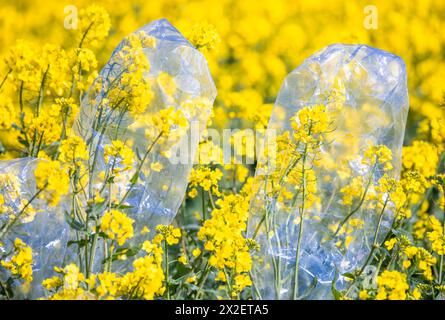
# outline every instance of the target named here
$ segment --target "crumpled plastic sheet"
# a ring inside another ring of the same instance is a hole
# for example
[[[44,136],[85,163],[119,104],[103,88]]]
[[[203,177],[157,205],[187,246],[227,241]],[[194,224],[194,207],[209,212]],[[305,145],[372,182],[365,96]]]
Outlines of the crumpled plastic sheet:
[[[72,258],[72,253],[68,249],[67,244],[70,239],[71,235],[70,229],[65,220],[64,214],[64,210],[69,210],[69,200],[62,198],[58,206],[52,208],[46,204],[46,201],[36,198],[30,204],[36,211],[33,221],[18,224],[7,233],[5,242],[8,246],[4,250],[10,250],[15,238],[19,238],[29,246],[31,247],[33,254],[33,280],[29,286],[21,286],[15,287],[15,298],[29,298],[34,299],[44,296],[44,292],[41,285],[41,281],[56,274],[52,267],[64,265],[64,263]],[[44,160],[29,157],[5,161],[0,161],[0,174],[10,174],[16,177],[19,183],[20,192],[19,197],[15,203],[8,203],[13,209],[13,214],[18,214],[20,210],[17,203],[19,199],[25,200],[25,205],[37,192],[35,181],[34,170],[39,162]],[[2,224],[5,222],[6,216],[1,214]]]
[[[174,218],[184,198],[188,182],[188,178],[193,165],[201,134],[206,127],[216,95],[216,89],[204,56],[195,48],[165,18],[146,25],[135,32],[144,31],[146,35],[156,38],[156,47],[144,47],[143,51],[150,63],[150,70],[144,76],[152,83],[151,87],[154,97],[148,108],[139,119],[144,119],[143,115],[162,110],[172,106],[183,111],[188,121],[188,130],[176,143],[177,148],[173,148],[171,159],[164,157],[158,144],[154,146],[143,166],[137,183],[131,189],[125,203],[132,207],[121,210],[134,220],[135,237],[127,242],[130,246],[140,241],[140,231],[145,225],[152,230],[159,224],[169,224]],[[150,127],[142,121],[136,125],[135,119],[128,112],[122,120],[115,117],[111,119],[110,129],[99,133],[92,128],[98,110],[97,105],[103,98],[109,86],[109,82],[101,80],[120,76],[122,72],[119,55],[122,49],[127,44],[125,38],[117,47],[82,102],[80,114],[74,126],[74,130],[87,141],[93,141],[93,150],[98,150],[98,162],[93,177],[105,169],[106,165],[103,160],[104,146],[116,139],[115,132],[116,123],[120,122],[123,129],[119,131],[117,139],[128,143],[136,154],[142,156],[152,142],[147,139],[144,133]],[[177,91],[171,96],[166,95],[155,81],[161,72],[172,76]],[[127,183],[120,183],[117,179],[114,186],[117,190],[118,198],[122,197],[129,188],[128,180],[134,172],[129,172],[127,178]],[[184,109],[182,105],[197,101],[204,104],[196,115]],[[115,270],[123,270],[129,266],[133,259],[130,258],[124,261],[115,261],[114,266]],[[162,163],[163,169],[159,172],[149,171],[150,165],[155,162]],[[103,250],[97,250],[98,258],[94,269],[99,271]],[[98,81],[102,81],[99,93],[93,89]],[[90,160],[94,159],[94,153],[91,153]],[[98,184],[104,182],[99,179]],[[185,153],[179,153],[186,149]]]
[[[342,195],[339,190],[355,176],[364,176],[370,172],[361,162],[364,151],[371,145],[386,145],[392,152],[394,170],[388,173],[390,177],[400,178],[402,145],[409,105],[405,64],[400,57],[378,49],[363,45],[353,45],[333,44],[311,56],[287,76],[279,92],[268,127],[277,131],[277,135],[292,130],[290,118],[303,107],[324,104],[330,111],[340,106],[342,110],[335,115],[333,127],[335,131],[329,135],[330,144],[322,146],[321,155],[322,166],[315,166],[320,207],[309,210],[308,217],[318,216],[320,220],[306,217],[300,254],[299,296],[308,299],[332,299],[331,284],[338,273],[337,289],[345,288],[345,278],[340,275],[361,267],[369,253],[377,223],[377,215],[374,211],[365,209],[359,211],[354,217],[364,219],[364,227],[353,232],[354,239],[345,252],[339,249],[332,240],[325,240],[331,232],[327,226],[342,221],[349,209],[341,204]],[[298,225],[286,220],[287,213],[264,193],[264,173],[256,171],[256,193],[252,200],[248,236],[252,236],[266,208],[275,214],[276,232],[268,238],[264,227],[260,228],[256,238],[261,247],[259,259],[255,259],[253,271],[254,292],[255,298],[270,299],[291,299],[298,232]],[[274,286],[274,271],[272,265],[272,257],[280,258],[280,270],[283,281],[278,293]],[[377,238],[382,241],[392,221],[393,212],[386,212]],[[375,185],[384,172],[377,169],[371,179]],[[283,246],[285,236],[291,239],[289,246]],[[342,175],[342,168],[347,168],[348,175]],[[298,216],[298,203],[295,208],[295,217]]]
[[[206,102],[206,107],[196,116],[187,115],[189,124],[199,123],[200,134],[205,127],[216,95],[216,90],[204,56],[196,49],[165,19],[161,19],[148,24],[135,32],[143,31],[149,36],[156,38],[156,48],[147,47],[143,49],[150,63],[150,72],[144,76],[154,81],[160,72],[166,72],[173,77],[177,90],[173,97],[166,97],[156,85],[151,86],[155,96],[154,102],[150,104],[148,112],[157,111],[173,105],[176,109],[181,108],[181,104],[198,98]],[[190,129],[179,143],[187,142],[190,146],[188,156],[178,164],[172,163],[166,158],[160,155],[159,150],[156,146],[142,168],[142,172],[146,171],[152,162],[160,162],[164,167],[161,172],[152,171],[147,175],[141,173],[137,185],[133,187],[127,202],[136,209],[130,211],[130,216],[135,219],[138,226],[145,226],[153,227],[160,223],[167,224],[171,222],[183,200],[199,139],[191,139]],[[92,88],[82,104],[79,118],[74,128],[86,141],[93,140],[96,147],[99,143],[99,160],[103,158],[103,146],[115,139],[113,130],[103,132],[95,132],[92,125],[97,112],[97,106],[89,101],[100,101],[109,84],[104,82],[100,91],[97,95]],[[133,142],[132,149],[142,155],[150,143],[144,135],[145,126],[132,126],[134,119],[128,114],[124,119],[112,119],[111,123],[115,125],[117,121],[121,121],[123,130],[119,132],[118,139]],[[118,75],[122,72],[118,56],[122,48],[126,44],[124,39],[118,46],[96,80]],[[100,160],[97,173],[104,169],[105,164]],[[129,185],[120,185],[122,195],[127,189]]]

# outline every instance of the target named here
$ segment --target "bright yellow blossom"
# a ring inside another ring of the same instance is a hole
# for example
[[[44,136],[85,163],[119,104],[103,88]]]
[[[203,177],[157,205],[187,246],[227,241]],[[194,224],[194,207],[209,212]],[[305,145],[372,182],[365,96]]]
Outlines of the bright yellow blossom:
[[[62,196],[67,194],[69,190],[69,178],[65,170],[61,167],[61,163],[58,161],[40,161],[37,166],[35,170],[35,175],[37,188],[42,191],[39,198],[43,198],[48,201],[50,205],[55,206],[59,201]]]
[[[123,213],[117,210],[110,210],[105,213],[101,220],[100,228],[111,240],[116,240],[121,247],[126,241],[134,236],[133,225],[134,221],[127,216]]]
[[[32,262],[33,264],[32,255],[32,249],[28,246],[20,239],[16,238],[13,245],[14,249],[12,257],[8,259],[1,262],[1,266],[10,271],[12,275],[21,278],[27,282],[32,281],[33,277]]]

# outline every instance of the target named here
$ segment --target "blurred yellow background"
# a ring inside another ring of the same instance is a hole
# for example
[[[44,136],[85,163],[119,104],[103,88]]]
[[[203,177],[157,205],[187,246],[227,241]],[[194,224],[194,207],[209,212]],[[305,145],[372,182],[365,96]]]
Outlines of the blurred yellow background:
[[[102,5],[109,12],[112,25],[110,35],[96,51],[100,68],[107,60],[113,49],[124,36],[153,20],[165,17],[187,37],[194,24],[203,22],[213,25],[221,38],[220,45],[206,55],[218,90],[218,97],[214,109],[215,115],[214,122],[215,126],[246,127],[263,126],[267,121],[272,104],[286,74],[297,66],[309,55],[331,43],[363,43],[390,51],[402,57],[407,64],[411,103],[408,136],[413,136],[419,119],[436,119],[444,115],[440,105],[445,87],[445,45],[445,1],[420,0],[416,1],[373,1],[371,10],[369,1],[323,1],[247,0],[240,1],[184,0],[75,1],[1,0],[0,5],[0,56],[20,38],[33,41],[37,47],[47,43],[55,43],[65,48],[75,45],[75,31],[64,29],[65,7],[73,5],[80,10],[92,4]],[[375,28],[366,28],[367,19],[375,12]],[[3,75],[6,71],[3,63],[0,68]]]

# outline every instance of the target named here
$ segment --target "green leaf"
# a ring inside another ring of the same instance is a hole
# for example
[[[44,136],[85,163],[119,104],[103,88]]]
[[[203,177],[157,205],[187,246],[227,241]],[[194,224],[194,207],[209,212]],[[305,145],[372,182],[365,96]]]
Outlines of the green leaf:
[[[68,241],[67,246],[77,245],[80,249],[81,248],[87,245],[88,244],[88,240],[84,239],[75,241],[74,240]]]
[[[137,183],[138,179],[138,173],[136,172],[132,177],[130,181],[131,184],[133,185]]]
[[[353,280],[356,278],[354,274],[350,273],[346,273],[342,274],[342,276],[350,279]]]
[[[110,206],[114,209],[118,209],[122,210],[126,209],[130,209],[134,208],[134,206],[121,204],[122,205],[117,204],[113,204]]]
[[[107,201],[105,201],[101,203],[94,203],[89,206],[89,212],[93,215],[99,217],[103,211],[104,211],[107,206]]]
[[[177,279],[171,279],[173,278],[169,279],[169,284],[172,285],[179,285],[182,283]]]
[[[300,300],[302,300],[307,298],[312,292],[316,287],[318,283],[318,278],[316,277],[315,276],[306,290],[306,292],[302,295],[297,298]]]
[[[340,300],[342,296],[341,292],[340,291],[336,289],[335,284],[337,282],[338,278],[338,270],[336,270],[334,276],[334,278],[331,284],[331,291],[333,295],[335,300]]]
[[[99,237],[103,238],[104,239],[110,239],[108,235],[105,233],[101,231],[99,231]],[[94,237],[94,236],[95,235],[91,236]]]
[[[12,277],[8,277],[8,278],[5,284],[5,295],[7,294],[10,298],[13,297],[14,297],[14,293],[12,287],[13,289],[14,279]]]
[[[70,227],[71,227],[76,230],[81,231],[86,231],[86,227],[83,223],[78,221],[73,218],[71,214],[66,211],[65,214],[65,216],[66,220]]]
[[[128,257],[132,257],[136,255],[140,250],[142,248],[135,246],[137,247],[125,248],[118,248],[114,253],[112,256],[112,261],[114,261],[118,260],[121,255],[125,255]]]

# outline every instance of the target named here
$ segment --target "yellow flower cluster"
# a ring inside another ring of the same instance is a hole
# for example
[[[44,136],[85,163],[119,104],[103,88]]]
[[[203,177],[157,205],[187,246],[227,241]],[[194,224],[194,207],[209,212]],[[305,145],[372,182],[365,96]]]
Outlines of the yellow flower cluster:
[[[81,165],[83,160],[88,160],[89,155],[87,149],[87,147],[83,139],[77,136],[71,136],[61,142],[60,149],[59,161],[68,166],[72,170]]]
[[[35,173],[36,183],[37,189],[42,190],[41,194],[38,196],[41,198],[46,199],[51,206],[55,206],[59,203],[61,196],[66,195],[69,190],[69,177],[66,171],[62,166],[60,162],[55,160],[56,161],[40,161],[37,166],[34,173]]]
[[[445,255],[445,235],[441,232],[436,231],[432,231],[427,234],[428,240],[431,242],[432,250],[441,256]]]
[[[16,238],[13,245],[14,249],[12,257],[9,259],[0,262],[1,266],[10,271],[13,276],[16,276],[26,281],[27,282],[31,282],[33,278],[32,276],[33,272],[32,267],[33,260],[32,259],[32,249],[28,246],[20,239]]]
[[[75,50],[75,60],[74,65],[71,69],[73,74],[76,81],[76,85],[79,90],[84,91],[88,89],[93,82],[97,76],[97,69],[98,63],[95,55],[93,51],[89,49],[85,48],[79,48]]]
[[[181,230],[178,228],[176,228],[171,225],[158,225],[155,230],[159,233],[153,238],[153,243],[158,244],[165,240],[168,245],[173,245],[178,243],[181,236]]]
[[[351,242],[355,240],[355,238],[352,234],[356,231],[360,229],[363,229],[364,223],[363,219],[357,218],[351,218],[343,225],[338,230],[339,225],[337,224],[333,224],[329,225],[329,229],[334,233],[337,232],[338,235],[346,235],[343,240],[339,240],[336,242],[336,246],[340,248],[343,244],[346,249],[347,249],[351,243]]]
[[[379,145],[375,146],[372,146],[365,150],[364,155],[362,162],[367,165],[371,167],[377,164],[377,163],[383,165],[383,170],[388,171],[393,169],[392,162],[391,164],[392,158],[392,154],[391,150],[387,147],[383,145]]]
[[[222,171],[217,168],[213,169],[206,167],[202,166],[202,167],[193,168],[190,174],[189,181],[189,187],[191,188],[188,194],[189,198],[195,198],[198,193],[197,187],[202,187],[204,191],[211,191],[213,195],[220,196],[219,188],[218,187],[218,183],[221,179],[223,175]]]
[[[406,195],[400,182],[393,178],[389,178],[386,174],[381,178],[379,179],[378,184],[375,189],[381,196],[380,203],[389,202],[394,207],[394,211],[396,215],[402,215],[409,218],[412,214],[407,210],[403,210],[406,203],[407,199]]]
[[[205,51],[214,49],[220,44],[221,40],[218,33],[213,25],[206,23],[198,23],[193,26],[189,38],[191,42],[197,49],[201,50],[205,50]]]
[[[233,290],[236,292],[240,292],[245,289],[244,288],[248,287],[252,285],[252,281],[249,275],[245,274],[239,274],[234,277],[234,279]]]
[[[343,195],[342,202],[345,205],[351,205],[353,204],[355,200],[360,199],[362,196],[364,192],[365,188],[365,182],[362,176],[358,176],[352,178],[350,183],[342,188],[341,187],[340,191]]]
[[[145,255],[136,259],[133,263],[133,270],[121,275],[110,272],[104,272],[86,278],[79,268],[74,264],[70,264],[63,268],[54,268],[61,275],[46,279],[41,283],[44,288],[52,293],[48,298],[52,300],[95,299],[114,299],[118,298],[129,299],[144,299],[151,300],[157,295],[162,295],[165,290],[163,283],[165,278],[162,267],[162,259],[163,251],[161,247],[146,240],[142,246]]]
[[[43,145],[47,145],[55,142],[59,140],[62,132],[62,129],[60,125],[61,119],[61,108],[59,104],[54,104],[48,109],[44,110],[36,117],[29,118],[25,118],[26,128],[26,133],[27,137],[36,143],[32,144]]]
[[[408,170],[411,169],[415,170],[421,175],[425,177],[430,177],[436,174],[436,169],[439,162],[439,153],[437,147],[430,143],[425,141],[414,141],[411,146],[407,146],[403,148],[403,164],[404,168]]]
[[[11,48],[4,59],[9,71],[8,76],[15,89],[19,89],[22,96],[24,88],[31,90],[37,91],[41,90],[42,83],[57,96],[61,96],[68,88],[69,84],[68,75],[69,65],[67,56],[64,50],[55,45],[49,44],[44,45],[36,54],[33,44],[23,40],[18,40],[15,46]],[[39,96],[42,97],[42,91]]]
[[[299,162],[288,174],[285,179],[289,184],[293,187],[289,193],[284,191],[288,191],[285,189],[281,190],[281,192],[285,198],[288,197],[288,200],[292,200],[294,194],[303,194],[303,189],[304,187],[305,203],[308,208],[315,204],[319,200],[316,194],[318,189],[317,184],[317,179],[315,175],[315,171],[313,169],[307,168],[311,166],[307,164],[304,166],[302,162]]]
[[[121,247],[129,239],[131,239],[134,235],[133,224],[133,220],[123,213],[117,210],[112,210],[105,212],[101,220],[100,228],[110,239],[115,240]]]
[[[217,279],[224,282],[229,281],[224,271],[229,269],[229,273],[233,278],[234,283],[232,295],[240,292],[247,286],[251,286],[251,281],[248,273],[252,266],[252,259],[250,255],[250,251],[254,245],[253,242],[246,239],[243,235],[246,229],[246,223],[248,215],[249,202],[248,201],[250,197],[247,190],[250,187],[246,185],[239,195],[228,195],[220,199],[216,202],[217,208],[212,211],[211,218],[205,221],[197,235],[200,240],[204,242],[204,249],[211,254],[208,263],[219,271]]]
[[[111,106],[124,112],[128,111],[134,117],[140,116],[146,109],[153,97],[150,80],[145,76],[150,70],[150,63],[144,51],[144,45],[155,46],[155,39],[147,35],[142,31],[126,37],[125,44],[116,56],[112,57],[113,61],[123,69],[122,74],[119,74],[117,79],[111,79],[118,85],[111,85],[108,95],[110,99]]]
[[[445,140],[445,115],[442,111],[442,114],[438,114],[428,115],[428,118],[423,120],[419,125],[417,132],[420,138],[428,140],[428,137],[430,137],[432,142],[438,147],[442,153],[444,147],[443,147]]]
[[[437,260],[429,251],[422,247],[417,247],[411,244],[411,242],[405,237],[391,239],[385,242],[385,245],[388,250],[392,250],[397,243],[399,247],[399,254],[403,261],[402,264],[404,269],[410,268],[413,264],[412,262],[416,261],[418,270],[422,273],[426,280],[433,281],[433,269],[437,262]]]
[[[148,122],[149,126],[145,133],[146,137],[151,141],[154,141],[157,137],[159,144],[166,144],[173,145],[183,135],[185,131],[188,127],[188,123],[187,119],[183,113],[180,109],[175,110],[174,106],[170,106],[170,107],[163,109],[149,117]]]
[[[213,254],[209,260],[210,264],[222,270],[226,267],[234,269],[239,273],[249,271],[251,266],[251,261],[249,253],[249,249],[242,235],[246,228],[247,213],[248,205],[244,197],[236,195],[229,195],[219,200],[215,203],[219,208],[213,211],[211,219],[205,221],[203,226],[198,233],[198,239],[205,241],[204,246],[205,250],[209,251]]]
[[[325,105],[317,105],[315,106],[305,107],[298,111],[296,115],[291,119],[291,124],[294,131],[293,135],[296,142],[300,142],[308,144],[313,143],[318,140],[323,140],[323,135],[329,130],[330,120]]]
[[[413,234],[415,239],[419,240],[424,239],[426,235],[430,232],[441,233],[442,229],[441,222],[433,215],[428,214],[426,211],[428,208],[428,206],[423,206],[422,210],[418,214],[418,219],[413,225]]]
[[[79,47],[86,46],[90,46],[94,47],[99,45],[104,38],[108,35],[109,30],[111,26],[110,18],[107,11],[103,7],[95,5],[93,5],[79,11],[79,14],[77,30],[80,43]]]
[[[110,167],[109,170],[114,174],[118,174],[123,171],[126,171],[130,169],[134,162],[134,154],[131,148],[127,146],[120,140],[112,140],[111,144],[105,145],[104,150],[104,155],[105,163]]]
[[[165,292],[164,281],[165,277],[162,265],[163,257],[162,259],[163,252],[162,247],[148,241],[143,243],[143,248],[147,255],[143,257],[136,259],[133,264],[134,271],[125,274],[119,281],[119,290],[124,297],[151,300],[157,295],[161,295]]]
[[[397,271],[393,271],[385,270],[379,275],[377,279],[378,291],[376,297],[377,300],[406,300],[409,287],[406,275]]]
[[[51,278],[42,281],[42,286],[47,290],[55,291],[47,298],[50,300],[86,300],[93,299],[94,296],[89,293],[84,286],[85,276],[75,264],[69,264],[63,268],[55,267],[54,268],[55,271],[60,274],[62,278],[55,276]]]
[[[41,78],[36,74],[36,70],[40,69],[39,63],[37,58],[29,42],[22,40],[18,40],[15,45],[9,49],[9,51],[4,58],[5,63],[9,72],[9,79],[17,86],[22,83],[27,85],[31,89],[36,90],[38,83]]]

